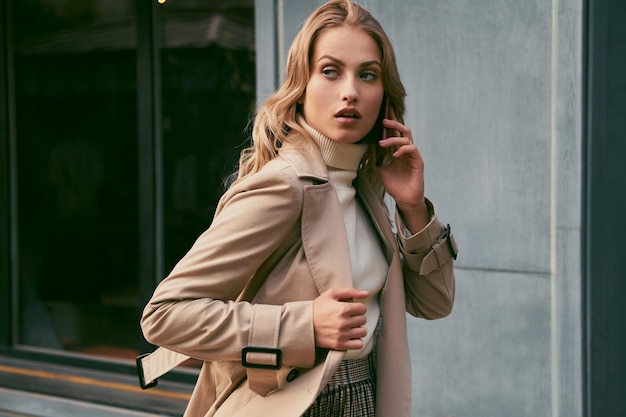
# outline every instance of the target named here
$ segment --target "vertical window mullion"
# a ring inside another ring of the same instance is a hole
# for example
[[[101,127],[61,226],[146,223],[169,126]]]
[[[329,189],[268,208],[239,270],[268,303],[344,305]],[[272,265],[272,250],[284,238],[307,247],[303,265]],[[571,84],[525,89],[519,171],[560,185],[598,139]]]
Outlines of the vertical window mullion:
[[[160,68],[159,49],[158,6],[154,1],[137,0],[137,78],[138,100],[139,191],[139,226],[140,234],[139,243],[140,247],[139,256],[140,301],[143,306],[149,298],[156,283],[162,276],[162,252],[163,243],[162,220],[163,215],[162,188],[162,153]]]
[[[15,322],[17,318],[16,311],[17,287],[17,247],[16,193],[15,168],[16,158],[15,151],[14,106],[12,82],[11,35],[11,28],[9,2],[5,0],[0,0],[0,54],[0,91],[2,95],[0,99],[0,232],[0,288],[7,289],[1,292],[0,299],[0,345],[12,346],[16,340],[16,329]]]

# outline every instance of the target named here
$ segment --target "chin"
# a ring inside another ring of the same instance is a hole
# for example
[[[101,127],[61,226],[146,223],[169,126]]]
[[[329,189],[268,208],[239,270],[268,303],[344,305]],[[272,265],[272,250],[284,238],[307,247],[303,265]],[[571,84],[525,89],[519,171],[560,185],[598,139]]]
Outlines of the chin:
[[[328,137],[337,142],[346,143],[356,143],[361,141],[365,135],[361,135],[360,133],[351,132],[347,132],[343,131],[331,136]]]

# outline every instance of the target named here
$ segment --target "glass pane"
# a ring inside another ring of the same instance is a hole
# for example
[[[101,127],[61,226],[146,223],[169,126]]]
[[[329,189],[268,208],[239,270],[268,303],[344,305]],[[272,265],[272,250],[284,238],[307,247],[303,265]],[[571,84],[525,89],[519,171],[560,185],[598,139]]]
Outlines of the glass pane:
[[[246,137],[245,129],[255,101],[254,9],[252,0],[239,1],[225,0],[207,2],[203,0],[168,1],[161,6],[162,30],[162,75],[164,198],[164,269],[167,273],[189,248],[197,236],[210,224],[216,204],[223,190],[222,185],[224,179],[236,166],[241,145]]]
[[[53,1],[45,0],[11,0],[15,45],[14,49],[18,180],[19,278],[20,299],[19,344],[133,358],[139,342],[137,326],[138,308],[138,221],[136,47],[134,3],[124,0]]]

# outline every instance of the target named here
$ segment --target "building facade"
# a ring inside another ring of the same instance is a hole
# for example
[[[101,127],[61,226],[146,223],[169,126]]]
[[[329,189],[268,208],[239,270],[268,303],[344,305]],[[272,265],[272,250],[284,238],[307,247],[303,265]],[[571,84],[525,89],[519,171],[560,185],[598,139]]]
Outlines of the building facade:
[[[255,102],[263,100],[281,82],[287,47],[303,21],[321,0],[244,0],[90,1],[0,0],[0,410],[31,415],[180,415],[198,370],[194,361],[172,372],[150,391],[137,389],[133,357],[152,348],[143,341],[138,326],[139,314],[154,287],[209,222],[225,175],[233,170]],[[461,251],[456,265],[457,299],[452,316],[437,321],[409,320],[413,376],[413,415],[417,417],[619,416],[625,407],[626,367],[622,353],[626,348],[626,258],[620,254],[626,229],[625,159],[626,155],[626,4],[619,0],[497,0],[465,1],[363,0],[391,36],[407,93],[407,120],[426,163],[426,191],[441,218],[452,225]]]

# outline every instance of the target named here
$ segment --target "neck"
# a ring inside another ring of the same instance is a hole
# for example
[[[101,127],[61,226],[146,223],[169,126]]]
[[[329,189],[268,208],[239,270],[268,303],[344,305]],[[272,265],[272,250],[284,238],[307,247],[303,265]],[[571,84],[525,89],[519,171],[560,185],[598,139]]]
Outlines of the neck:
[[[347,143],[335,141],[331,139],[307,124],[303,116],[299,115],[297,121],[311,136],[318,146],[322,154],[325,164],[330,168],[341,170],[352,171],[356,172],[363,156],[367,148],[367,144]]]

